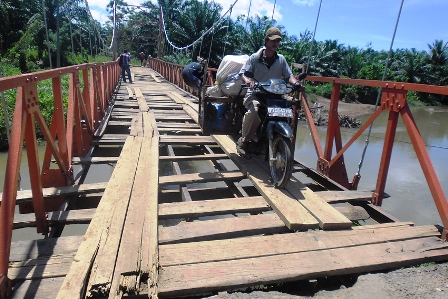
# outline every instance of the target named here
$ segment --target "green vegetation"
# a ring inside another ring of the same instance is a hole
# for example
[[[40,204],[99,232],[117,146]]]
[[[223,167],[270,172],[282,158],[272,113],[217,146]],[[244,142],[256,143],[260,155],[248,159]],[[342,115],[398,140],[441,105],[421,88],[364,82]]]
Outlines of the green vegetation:
[[[208,34],[201,41],[186,49],[179,49],[195,42],[220,19],[224,7],[211,0],[158,0],[157,4],[147,1],[140,7],[127,5],[126,1],[118,0],[116,4],[116,19],[115,34],[118,54],[127,48],[135,58],[141,52],[179,64],[187,64],[198,56],[209,59],[209,66],[217,68],[225,54],[250,54],[262,47],[265,30],[273,25],[281,29],[284,37],[279,50],[290,62],[309,63],[308,73],[313,75],[360,79],[382,79],[388,52],[376,51],[369,47],[359,48],[341,44],[336,40],[314,41],[311,54],[312,32],[306,30],[298,36],[289,35],[285,27],[268,17],[231,16],[234,20],[227,16]],[[83,0],[0,0],[0,65],[3,76],[32,72],[59,66],[66,66],[89,62],[110,61],[113,56],[108,46],[112,44],[114,0],[107,4],[111,19],[103,26],[97,21],[92,20]],[[448,43],[438,40],[428,43],[427,52],[414,49],[397,49],[391,55],[385,80],[446,86],[448,82]],[[341,100],[375,104],[378,93],[378,89],[358,86],[344,86],[341,91]],[[444,96],[410,92],[408,98],[410,105],[448,105],[448,97]],[[331,94],[331,84],[314,83],[308,85],[308,91],[327,97]],[[162,36],[160,54],[158,47],[160,6],[163,8],[166,32],[170,43]],[[42,111],[45,116],[51,115],[51,108],[47,112],[46,103],[51,106],[51,93],[41,92]],[[9,113],[11,118],[15,99],[15,91],[9,91],[5,93]],[[3,113],[0,113],[0,140],[6,140]],[[50,89],[49,83],[43,83],[42,89]]]

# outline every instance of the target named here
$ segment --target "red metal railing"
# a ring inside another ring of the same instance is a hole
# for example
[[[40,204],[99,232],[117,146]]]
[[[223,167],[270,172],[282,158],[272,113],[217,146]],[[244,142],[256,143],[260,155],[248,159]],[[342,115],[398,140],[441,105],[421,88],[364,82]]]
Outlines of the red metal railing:
[[[359,174],[355,175],[352,182],[349,182],[343,156],[344,153],[350,146],[383,111],[389,111],[389,116],[379,171],[375,191],[372,195],[372,204],[380,206],[384,197],[384,192],[398,119],[401,115],[426,179],[444,227],[443,237],[445,238],[448,231],[448,203],[433,166],[421,136],[418,130],[406,100],[408,91],[413,91],[436,94],[448,95],[448,87],[395,82],[387,82],[371,80],[347,79],[328,77],[307,76],[308,81],[333,83],[332,92],[325,148],[322,147],[312,115],[305,96],[301,98],[302,107],[306,115],[312,138],[318,158],[316,170],[349,189],[356,190],[360,178]],[[381,101],[377,110],[343,147],[339,122],[338,107],[340,95],[340,89],[343,84],[375,87],[382,88]],[[149,66],[164,76],[167,80],[185,90],[190,91],[180,76],[183,66],[173,64],[154,59]],[[213,85],[213,73],[217,69],[211,69],[208,78],[207,85]],[[332,155],[334,146],[336,150],[336,155]]]
[[[48,230],[48,223],[45,212],[57,208],[52,206],[49,202],[44,202],[42,188],[71,185],[73,182],[72,157],[85,156],[90,148],[92,139],[99,126],[115,90],[120,76],[118,61],[96,64],[85,64],[4,78],[0,78],[0,91],[4,91],[17,88],[17,93],[11,131],[11,138],[8,155],[0,213],[0,297],[4,297],[9,290],[10,282],[7,276],[15,208],[17,195],[19,173],[23,146],[25,140],[32,194],[32,210],[35,214],[38,233],[46,234]],[[39,107],[38,82],[51,79],[54,102],[54,110],[49,128],[45,122]],[[35,122],[37,123],[46,141],[46,148],[41,170],[38,157],[38,153]],[[60,78],[65,75],[69,75],[68,96],[68,106],[65,111],[63,104],[63,88]],[[56,161],[57,169],[51,169],[52,159]],[[80,72],[82,76],[82,91],[80,85]]]

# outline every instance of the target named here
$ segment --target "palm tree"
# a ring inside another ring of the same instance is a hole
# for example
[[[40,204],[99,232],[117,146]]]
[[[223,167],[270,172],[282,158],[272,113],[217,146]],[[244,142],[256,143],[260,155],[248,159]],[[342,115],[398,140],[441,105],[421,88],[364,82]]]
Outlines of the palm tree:
[[[363,65],[363,59],[361,54],[361,50],[356,47],[352,47],[348,46],[348,48],[343,51],[342,58],[339,67],[339,72],[340,76],[355,79],[357,78],[359,72]]]
[[[391,65],[391,69],[395,74],[395,80],[404,82],[415,83],[427,83],[429,74],[428,63],[428,55],[423,51],[420,52],[413,48],[410,50],[403,50],[398,52],[400,53],[395,53],[395,61]]]
[[[445,66],[448,60],[448,42],[444,44],[442,40],[435,40],[432,45],[428,44],[430,51],[432,65],[436,67],[441,66]]]
[[[183,13],[179,19],[172,23],[172,28],[167,28],[168,32],[169,38],[177,47],[184,47],[192,44],[200,38],[208,30],[213,27],[214,28],[204,36],[201,41],[196,43],[190,48],[192,60],[196,60],[197,56],[207,59],[210,57],[209,65],[213,67],[218,67],[221,59],[220,55],[223,47],[224,37],[227,31],[224,23],[217,24],[222,8],[219,4],[213,2],[193,0],[187,0],[180,9]]]

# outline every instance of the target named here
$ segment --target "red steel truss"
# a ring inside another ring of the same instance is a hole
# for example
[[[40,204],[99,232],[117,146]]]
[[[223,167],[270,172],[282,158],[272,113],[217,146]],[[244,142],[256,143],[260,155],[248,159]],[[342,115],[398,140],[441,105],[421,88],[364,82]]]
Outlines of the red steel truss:
[[[0,78],[0,92],[17,88],[17,94],[12,124],[12,128],[0,213],[0,297],[4,297],[10,286],[10,282],[7,276],[15,208],[22,151],[25,140],[33,199],[31,209],[35,214],[38,233],[46,234],[48,230],[48,223],[45,212],[56,208],[49,202],[44,202],[42,188],[71,185],[74,180],[71,158],[85,156],[90,148],[93,136],[99,127],[111,100],[121,72],[117,61],[95,64],[91,63],[4,78]],[[38,83],[44,80],[51,80],[54,103],[54,110],[49,128],[46,124],[39,108]],[[46,149],[41,169],[38,156],[35,122],[38,125],[46,141]],[[64,90],[60,78],[65,75],[69,76],[68,90]],[[68,96],[68,104],[65,110],[63,103],[63,90]],[[49,168],[53,158],[58,168]]]

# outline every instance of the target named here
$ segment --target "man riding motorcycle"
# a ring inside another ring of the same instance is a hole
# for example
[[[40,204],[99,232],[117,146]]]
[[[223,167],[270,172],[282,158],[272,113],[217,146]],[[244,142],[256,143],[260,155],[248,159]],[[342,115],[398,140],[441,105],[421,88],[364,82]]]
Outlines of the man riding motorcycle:
[[[284,56],[276,52],[282,38],[280,30],[276,27],[272,27],[267,30],[264,38],[265,46],[255,53],[253,53],[239,72],[245,84],[250,87],[243,102],[243,104],[247,110],[243,118],[242,129],[242,134],[237,143],[237,152],[245,156],[248,143],[253,140],[257,141],[256,131],[261,121],[257,111],[260,104],[256,96],[252,94],[253,87],[255,82],[267,81],[270,79],[288,79],[289,83],[293,85],[300,82],[293,76]],[[253,81],[244,75],[245,71],[253,72],[255,81]]]

